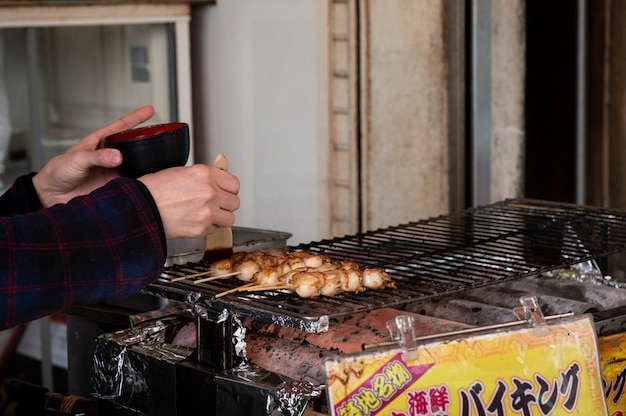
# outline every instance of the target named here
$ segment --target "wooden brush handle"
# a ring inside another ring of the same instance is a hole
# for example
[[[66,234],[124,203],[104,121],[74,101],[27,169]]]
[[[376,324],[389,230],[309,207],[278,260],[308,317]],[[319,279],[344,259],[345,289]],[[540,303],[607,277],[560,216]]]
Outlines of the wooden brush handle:
[[[210,234],[205,237],[205,252],[204,259],[208,261],[213,261],[231,256],[233,252],[233,240],[232,229],[229,227],[223,227],[217,229],[214,233]],[[214,166],[221,170],[228,171],[228,163],[226,157],[221,153],[219,153],[214,162]],[[200,281],[196,281],[198,284]]]
[[[214,166],[221,170],[228,171],[228,162],[225,156],[221,153],[219,153],[216,157],[215,161],[214,162]]]

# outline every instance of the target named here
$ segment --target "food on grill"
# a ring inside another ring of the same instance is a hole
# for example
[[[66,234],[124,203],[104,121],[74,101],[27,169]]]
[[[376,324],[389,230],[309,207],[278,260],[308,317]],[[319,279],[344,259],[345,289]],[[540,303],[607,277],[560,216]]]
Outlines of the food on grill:
[[[396,288],[390,276],[384,270],[369,268],[361,268],[355,262],[347,261],[332,261],[328,256],[304,251],[288,253],[282,250],[267,250],[265,251],[243,252],[234,253],[230,258],[213,262],[212,267],[215,272],[215,278],[228,275],[236,275],[238,279],[248,283],[244,288],[248,290],[263,290],[286,289],[293,290],[300,296],[306,298],[318,296],[334,296],[343,292],[359,293],[368,289]]]

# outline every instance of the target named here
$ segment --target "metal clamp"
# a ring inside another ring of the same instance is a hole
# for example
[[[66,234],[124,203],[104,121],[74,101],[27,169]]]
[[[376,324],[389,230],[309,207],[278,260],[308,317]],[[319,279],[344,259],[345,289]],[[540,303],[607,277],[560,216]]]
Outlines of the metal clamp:
[[[519,299],[522,306],[520,307],[513,308],[513,312],[518,319],[519,320],[526,321],[534,326],[546,324],[546,320],[544,316],[538,301],[537,297],[533,295],[527,295],[529,296],[524,296]]]
[[[417,341],[415,333],[413,316],[407,315],[398,315],[394,319],[387,321],[387,327],[390,333],[391,338],[399,344],[401,348],[405,351],[403,355],[403,360],[408,361],[416,358],[417,352]]]

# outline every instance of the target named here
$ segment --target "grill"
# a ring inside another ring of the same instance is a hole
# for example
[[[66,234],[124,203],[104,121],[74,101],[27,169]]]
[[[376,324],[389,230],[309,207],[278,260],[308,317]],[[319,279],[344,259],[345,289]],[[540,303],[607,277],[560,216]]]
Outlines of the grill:
[[[323,387],[326,380],[324,362],[391,343],[387,324],[400,315],[412,315],[418,340],[506,325],[516,320],[513,310],[523,296],[534,295],[546,315],[592,313],[599,337],[623,336],[626,326],[626,296],[622,285],[603,276],[596,262],[624,250],[626,243],[626,212],[535,200],[508,200],[447,215],[357,234],[288,247],[289,251],[307,250],[328,256],[333,260],[351,260],[363,267],[382,268],[392,276],[397,288],[304,299],[286,289],[215,296],[243,284],[236,278],[194,283],[206,276],[194,278],[189,276],[210,270],[209,262],[195,261],[167,266],[161,277],[146,289],[151,298],[180,301],[181,315],[170,316],[167,308],[154,311],[162,324],[172,322],[163,333],[192,334],[194,348],[184,360],[171,363],[155,354],[157,350],[169,358],[172,352],[169,338],[155,350],[142,348],[139,344],[128,349],[128,359],[123,360],[124,366],[138,363],[120,383],[121,394],[115,400],[145,414],[191,414],[209,411],[248,416],[265,415],[268,399],[285,395],[311,383],[322,397],[312,396],[308,408],[326,412]],[[102,362],[113,372],[102,372],[100,393],[106,393],[109,382],[118,387],[122,345],[110,341],[115,332],[98,336]],[[77,315],[68,321],[68,328],[91,328],[94,318],[85,319]],[[120,333],[133,339],[140,324]],[[235,247],[242,251],[261,249],[254,245]],[[309,393],[297,396],[296,404],[309,399]],[[151,312],[146,329],[153,330],[154,317]],[[140,395],[134,380],[143,381]],[[74,384],[89,385],[88,379]],[[298,382],[283,384],[284,378]],[[150,394],[166,390],[169,394]]]
[[[279,290],[228,295],[220,298],[214,296],[242,284],[236,279],[226,279],[197,284],[192,279],[173,282],[175,278],[208,270],[210,265],[202,262],[167,267],[160,280],[150,285],[150,292],[172,299],[195,302],[215,311],[227,310],[242,317],[252,317],[262,321],[273,322],[311,332],[327,331],[330,320],[347,315],[387,307],[400,308],[412,302],[452,294],[535,275],[607,256],[622,251],[626,243],[626,214],[618,211],[543,201],[518,199],[504,201],[451,214],[378,230],[290,247],[289,250],[307,250],[327,255],[334,260],[353,260],[361,266],[384,269],[390,274],[398,289],[370,290],[362,293],[303,299],[288,291]]]

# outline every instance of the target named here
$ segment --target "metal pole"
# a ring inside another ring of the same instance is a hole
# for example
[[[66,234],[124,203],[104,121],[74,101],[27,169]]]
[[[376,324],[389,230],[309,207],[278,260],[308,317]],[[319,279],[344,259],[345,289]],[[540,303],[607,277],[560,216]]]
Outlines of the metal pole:
[[[450,212],[460,211],[467,208],[466,182],[467,178],[466,167],[467,163],[466,158],[467,153],[466,146],[466,110],[466,89],[467,85],[466,72],[466,24],[465,15],[466,11],[465,2],[456,0],[448,0],[449,59],[449,102],[448,109],[450,177],[450,201],[449,208]]]
[[[490,188],[491,184],[491,73],[491,0],[473,0],[472,5],[472,87],[471,96],[472,102],[471,119],[472,125],[472,202],[473,206],[483,205],[491,202]]]
[[[586,158],[587,108],[586,103],[587,97],[586,84],[587,66],[586,68],[587,48],[586,42],[587,0],[578,0],[577,44],[577,92],[576,115],[576,201],[579,205],[587,203],[586,194],[586,177],[587,169]]]
[[[36,171],[42,168],[43,164],[42,139],[42,86],[40,80],[39,68],[38,45],[37,38],[38,28],[26,28],[27,61],[27,74],[29,86],[30,118],[30,130],[31,135],[30,148],[30,156],[31,170]]]

